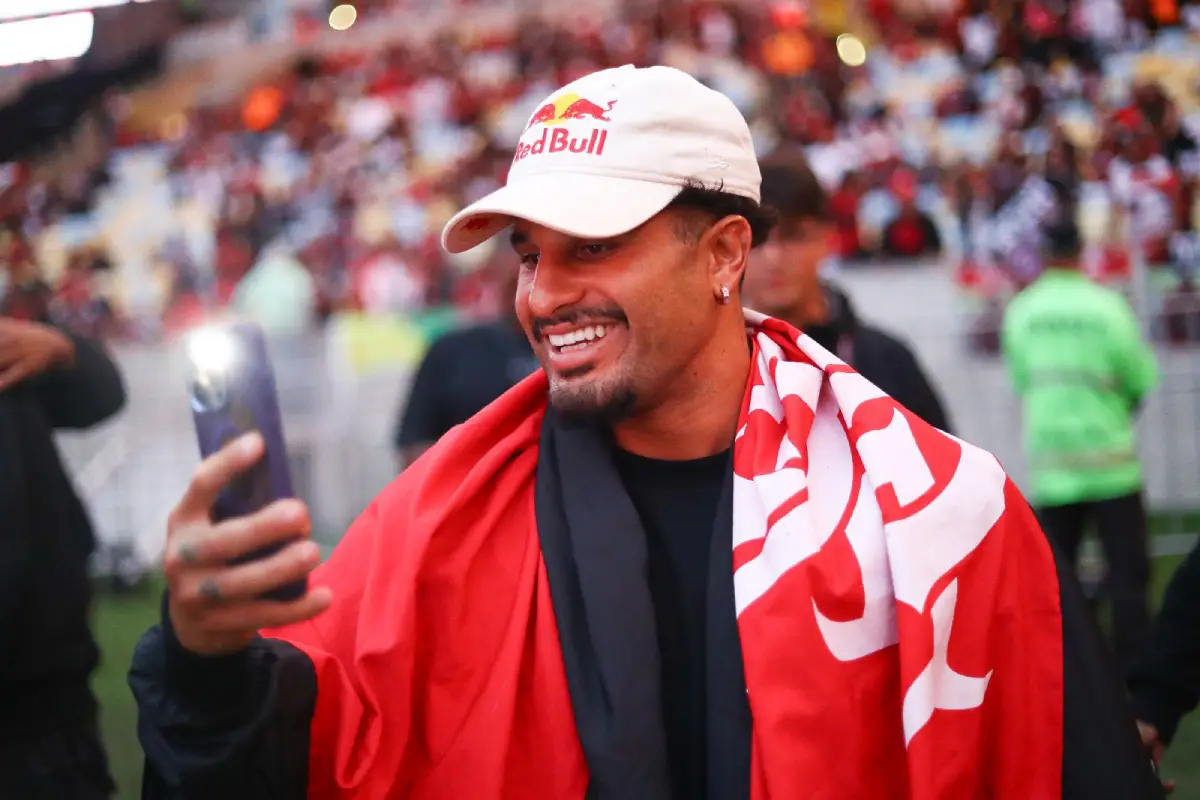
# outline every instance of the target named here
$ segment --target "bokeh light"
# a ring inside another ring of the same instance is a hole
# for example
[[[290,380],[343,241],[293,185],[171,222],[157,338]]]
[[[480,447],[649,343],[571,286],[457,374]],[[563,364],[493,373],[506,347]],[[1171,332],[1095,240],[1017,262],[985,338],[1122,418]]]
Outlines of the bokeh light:
[[[858,67],[865,63],[867,54],[865,45],[858,37],[848,33],[838,35],[836,42],[837,53],[842,62],[851,67]]]
[[[339,31],[347,30],[354,25],[357,19],[357,10],[353,5],[347,4],[343,4],[334,8],[330,13],[329,20],[329,24],[332,29]]]

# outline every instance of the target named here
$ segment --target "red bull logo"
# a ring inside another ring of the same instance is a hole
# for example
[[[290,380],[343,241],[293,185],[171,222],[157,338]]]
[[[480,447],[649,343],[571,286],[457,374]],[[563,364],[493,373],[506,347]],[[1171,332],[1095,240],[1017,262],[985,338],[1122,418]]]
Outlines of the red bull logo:
[[[609,101],[603,106],[583,97],[571,93],[562,95],[543,105],[532,115],[526,129],[539,125],[552,125],[571,120],[588,119],[601,122],[610,122],[611,120],[607,115],[616,104],[616,100]]]
[[[612,100],[603,105],[569,92],[557,97],[538,108],[530,118],[526,131],[536,126],[543,126],[541,137],[533,141],[523,141],[517,146],[514,163],[530,156],[546,153],[567,152],[602,156],[608,131],[596,126],[580,135],[571,135],[566,128],[554,127],[573,120],[584,120],[600,123],[611,122],[608,114],[616,104],[617,100]]]
[[[607,130],[591,129],[590,136],[576,137],[569,136],[567,130],[563,128],[543,130],[540,138],[532,142],[525,142],[518,144],[514,158],[514,163],[530,156],[546,153],[566,152],[602,156],[607,136]]]

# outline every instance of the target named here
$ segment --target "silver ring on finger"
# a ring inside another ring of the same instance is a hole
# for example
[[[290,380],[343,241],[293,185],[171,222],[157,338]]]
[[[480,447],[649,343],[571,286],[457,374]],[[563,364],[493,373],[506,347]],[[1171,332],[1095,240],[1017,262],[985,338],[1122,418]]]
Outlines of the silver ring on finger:
[[[199,595],[211,604],[218,604],[222,602],[223,598],[218,584],[214,578],[207,578],[199,585]]]
[[[188,541],[181,542],[177,549],[177,553],[180,560],[184,563],[189,565],[193,565],[199,560],[196,545]]]

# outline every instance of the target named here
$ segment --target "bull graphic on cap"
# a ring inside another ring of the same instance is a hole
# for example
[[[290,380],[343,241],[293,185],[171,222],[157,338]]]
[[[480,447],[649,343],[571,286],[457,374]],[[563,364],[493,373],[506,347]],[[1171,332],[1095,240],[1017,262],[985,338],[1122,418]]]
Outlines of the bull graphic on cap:
[[[551,124],[557,122],[578,119],[590,119],[607,122],[611,121],[606,114],[611,111],[616,104],[617,100],[610,100],[605,107],[585,98],[577,98],[567,104],[561,112],[558,111],[558,105],[569,98],[564,97],[542,105],[532,116],[527,126],[526,130],[538,124]]]

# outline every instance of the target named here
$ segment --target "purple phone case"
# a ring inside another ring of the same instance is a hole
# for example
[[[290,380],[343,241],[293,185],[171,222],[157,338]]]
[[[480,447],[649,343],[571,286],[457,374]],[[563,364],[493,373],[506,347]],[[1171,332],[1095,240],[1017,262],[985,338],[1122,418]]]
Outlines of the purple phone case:
[[[193,365],[189,381],[189,392],[201,458],[207,458],[233,439],[257,429],[265,441],[264,457],[222,490],[212,510],[214,522],[254,513],[278,499],[294,497],[275,382],[263,334],[257,326],[246,322],[222,327],[236,341],[238,356],[225,375],[205,380]],[[307,592],[307,580],[301,579],[263,594],[266,599],[294,600]],[[266,546],[238,559],[233,563],[242,563],[266,557],[280,550],[284,544]]]

